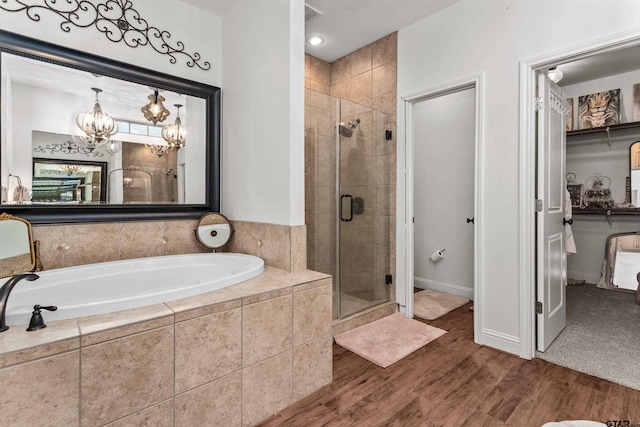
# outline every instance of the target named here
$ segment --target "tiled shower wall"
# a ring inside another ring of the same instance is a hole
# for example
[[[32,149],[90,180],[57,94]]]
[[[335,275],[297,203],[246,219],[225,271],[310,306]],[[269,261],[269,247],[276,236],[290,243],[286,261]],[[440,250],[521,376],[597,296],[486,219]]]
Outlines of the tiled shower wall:
[[[341,121],[346,123],[357,118],[360,122],[350,137],[340,137],[340,192],[363,200],[364,209],[355,213],[349,222],[340,221],[340,266],[341,318],[385,301],[389,299],[390,285],[386,284],[386,275],[391,274],[390,265],[390,212],[392,201],[390,187],[391,183],[390,148],[392,142],[385,139],[386,130],[390,130],[389,115],[343,99],[341,103]]]
[[[151,173],[151,177],[144,172],[132,171],[124,171],[122,176],[134,179],[132,185],[124,188],[124,202],[142,202],[171,203],[176,202],[178,198],[177,177],[177,151],[173,150],[160,157],[149,151],[145,145],[134,143],[122,142],[122,168],[130,167],[139,168]],[[152,194],[148,194],[149,186]]]
[[[345,98],[391,115],[395,123],[396,117],[396,85],[397,63],[397,33],[393,33],[381,39],[337,60],[330,64],[330,95]]]
[[[336,230],[335,218],[336,204],[335,190],[336,180],[336,147],[334,123],[335,119],[335,99],[325,94],[306,89],[305,94],[305,222],[307,226],[307,252],[309,269],[329,274],[333,274],[335,270]]]
[[[335,151],[334,123],[335,119],[334,104],[327,95],[344,98],[391,115],[389,127],[393,134],[392,141],[376,147],[376,169],[385,169],[389,171],[388,177],[375,177],[377,187],[385,186],[389,196],[389,205],[383,216],[376,220],[376,273],[381,274],[387,269],[395,278],[395,249],[396,149],[396,105],[397,33],[393,33],[375,42],[337,60],[330,64],[306,54],[305,69],[305,118],[306,222],[308,227],[307,244],[309,268],[329,273],[335,249],[335,225],[327,215],[335,213],[335,158],[331,156]],[[330,130],[331,135],[326,135],[327,131],[318,130],[322,126]],[[391,301],[395,299],[393,285],[391,291]]]

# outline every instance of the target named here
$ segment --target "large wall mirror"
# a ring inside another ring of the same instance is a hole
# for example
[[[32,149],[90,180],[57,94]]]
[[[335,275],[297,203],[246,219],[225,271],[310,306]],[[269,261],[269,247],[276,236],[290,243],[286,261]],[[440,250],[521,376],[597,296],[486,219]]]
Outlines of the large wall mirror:
[[[0,210],[24,217],[34,223],[110,221],[143,219],[198,218],[208,211],[220,211],[220,89],[215,87],[65,48],[0,30],[1,100],[0,181],[5,190]]]

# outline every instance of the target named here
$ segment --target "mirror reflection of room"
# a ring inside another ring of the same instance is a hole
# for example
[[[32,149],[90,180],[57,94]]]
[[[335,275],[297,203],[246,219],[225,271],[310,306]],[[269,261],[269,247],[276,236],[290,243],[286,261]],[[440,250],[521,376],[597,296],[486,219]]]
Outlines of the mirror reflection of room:
[[[134,143],[122,142],[122,164],[126,166],[120,171],[115,170],[112,176],[119,177],[123,184],[122,203],[174,203],[178,201],[178,157],[176,151],[171,151],[161,156],[152,153],[143,145]]]
[[[0,278],[8,277],[20,273],[33,271],[35,267],[35,256],[31,226],[29,222],[21,218],[16,217],[2,212],[0,215],[0,236],[2,236],[0,243]]]
[[[205,202],[206,194],[205,174],[206,134],[205,118],[206,104],[204,99],[137,84],[2,52],[3,77],[10,89],[2,99],[2,109],[7,111],[14,131],[2,140],[0,172],[3,189],[2,204],[196,204]]]
[[[81,203],[104,202],[106,199],[105,195],[104,178],[106,170],[106,162],[84,162],[55,159],[33,158],[32,190],[31,201],[45,203]]]

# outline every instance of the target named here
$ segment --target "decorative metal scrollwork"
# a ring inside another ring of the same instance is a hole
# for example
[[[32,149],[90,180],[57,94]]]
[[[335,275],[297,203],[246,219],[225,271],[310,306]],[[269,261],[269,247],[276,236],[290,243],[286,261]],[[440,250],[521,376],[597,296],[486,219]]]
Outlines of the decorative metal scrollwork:
[[[58,144],[48,144],[43,147],[39,145],[33,149],[34,152],[41,153],[46,153],[49,149],[49,154],[53,154],[60,153],[72,155],[76,154],[83,155],[87,157],[104,157],[104,154],[101,152],[96,150],[92,150],[85,147],[79,145],[72,141],[68,141]]]
[[[25,12],[30,19],[36,22],[41,21],[41,11],[49,11],[59,16],[64,20],[59,24],[63,32],[70,32],[73,27],[85,28],[94,27],[105,35],[109,41],[117,43],[122,42],[133,49],[139,46],[151,46],[156,52],[169,56],[170,63],[175,64],[179,55],[187,58],[186,65],[192,68],[196,66],[204,71],[212,68],[209,61],[202,61],[200,53],[195,52],[191,54],[184,51],[184,44],[179,41],[171,43],[171,34],[154,26],[150,26],[133,7],[131,0],[102,0],[96,4],[86,0],[44,0],[44,4],[37,4],[29,5],[26,1],[18,0],[0,0],[0,9],[10,12]]]

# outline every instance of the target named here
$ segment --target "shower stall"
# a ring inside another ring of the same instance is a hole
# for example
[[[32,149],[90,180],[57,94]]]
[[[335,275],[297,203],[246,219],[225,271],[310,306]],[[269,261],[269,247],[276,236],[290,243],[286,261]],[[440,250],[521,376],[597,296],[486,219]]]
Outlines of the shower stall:
[[[392,203],[391,196],[392,174],[390,119],[389,115],[348,100],[334,97],[307,89],[305,107],[305,182],[308,268],[333,275],[334,319],[344,318],[390,300],[391,282]]]

